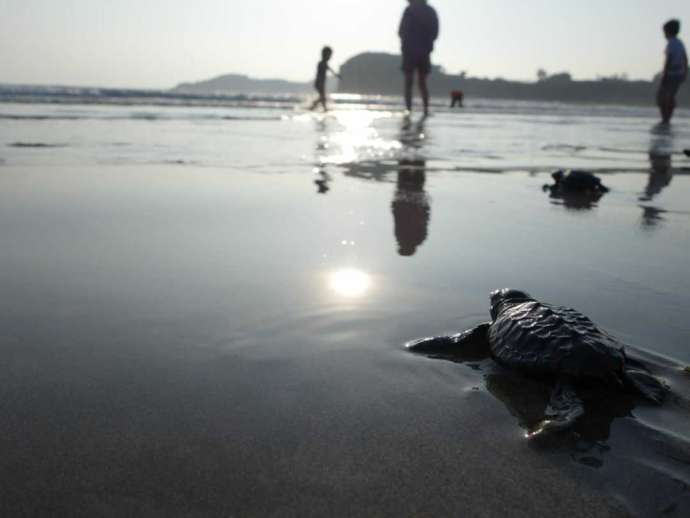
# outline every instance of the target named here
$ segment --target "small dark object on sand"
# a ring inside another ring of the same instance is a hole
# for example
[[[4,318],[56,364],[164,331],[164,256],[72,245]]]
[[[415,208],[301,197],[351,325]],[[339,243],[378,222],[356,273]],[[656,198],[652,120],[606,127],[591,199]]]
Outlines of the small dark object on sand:
[[[552,185],[545,185],[543,190],[557,191],[563,193],[583,193],[587,192],[596,193],[606,193],[610,190],[602,184],[601,179],[589,172],[575,170],[566,172],[561,170],[551,174],[556,184]]]
[[[550,193],[551,198],[557,200],[562,200],[564,205],[568,208],[577,209],[589,209],[600,200],[603,195],[610,190],[602,184],[601,179],[591,173],[583,171],[558,171],[552,174],[555,183],[552,185],[544,185],[543,190]]]
[[[585,407],[577,392],[595,387],[636,393],[656,404],[662,404],[669,388],[650,373],[644,365],[627,357],[623,346],[614,338],[596,326],[590,319],[573,309],[541,303],[526,293],[518,290],[504,289],[491,293],[491,313],[492,321],[460,334],[419,340],[407,344],[407,350],[440,358],[450,358],[463,353],[466,348],[486,348],[489,354],[499,365],[534,378],[550,380],[553,384],[549,403],[545,411],[544,419],[529,435],[534,436],[547,432],[569,429],[585,412]]]
[[[690,149],[685,149],[684,152],[686,156],[690,157]]]

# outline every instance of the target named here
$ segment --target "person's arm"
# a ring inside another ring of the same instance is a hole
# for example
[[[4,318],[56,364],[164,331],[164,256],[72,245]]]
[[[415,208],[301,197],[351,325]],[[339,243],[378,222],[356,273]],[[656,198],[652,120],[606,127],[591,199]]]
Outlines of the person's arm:
[[[671,66],[671,59],[670,54],[668,46],[665,52],[665,62],[663,71],[662,76],[662,82],[667,80]]]
[[[334,70],[329,66],[328,65],[328,70],[335,76],[339,79],[342,79],[341,75]]]
[[[685,52],[683,53],[684,61],[684,70],[683,79],[684,81],[687,80],[688,76],[688,59],[687,52]]]
[[[437,12],[434,10],[433,22],[432,27],[432,33],[434,43],[438,38],[440,33],[440,24]]]
[[[403,14],[400,24],[398,34],[401,40],[404,40],[408,31],[409,17],[409,8],[406,8]]]

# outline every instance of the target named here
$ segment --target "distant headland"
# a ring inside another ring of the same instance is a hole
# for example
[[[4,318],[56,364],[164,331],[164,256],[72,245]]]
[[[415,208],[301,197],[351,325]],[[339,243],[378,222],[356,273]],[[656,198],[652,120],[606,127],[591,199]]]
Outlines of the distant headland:
[[[430,82],[431,95],[435,97],[447,97],[452,90],[462,90],[467,98],[477,98],[617,104],[654,104],[657,85],[655,80],[630,80],[621,76],[603,77],[593,80],[575,80],[567,73],[549,74],[540,70],[534,81],[518,81],[471,77],[464,73],[454,75],[446,73],[442,66],[434,66]],[[339,93],[371,95],[401,95],[400,55],[385,53],[362,53],[347,60],[340,68],[342,81],[331,80]],[[313,89],[311,81],[294,82],[277,79],[255,79],[244,75],[230,74],[199,82],[179,84],[172,92],[184,94],[277,94],[296,95],[310,93]],[[685,84],[678,96],[682,104],[690,104],[690,88]]]
[[[190,83],[183,83],[177,86],[172,90],[176,93],[185,94],[247,94],[282,94],[291,95],[307,93],[313,89],[311,82],[294,82],[278,79],[255,79],[245,75],[235,74],[229,74],[207,80]]]

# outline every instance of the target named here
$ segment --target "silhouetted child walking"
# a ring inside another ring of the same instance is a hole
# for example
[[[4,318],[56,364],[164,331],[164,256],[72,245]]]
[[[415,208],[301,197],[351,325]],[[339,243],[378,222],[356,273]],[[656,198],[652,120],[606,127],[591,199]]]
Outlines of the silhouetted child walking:
[[[341,76],[331,69],[329,62],[333,54],[333,50],[328,46],[323,48],[321,61],[317,64],[317,73],[315,83],[315,87],[320,97],[314,102],[310,109],[315,110],[320,103],[323,107],[324,111],[328,111],[327,105],[326,92],[327,73],[329,71],[341,80]]]
[[[658,105],[660,109],[662,118],[662,123],[669,124],[676,106],[676,95],[679,89],[688,77],[688,57],[683,42],[677,37],[680,30],[680,22],[677,20],[671,20],[665,24],[663,28],[665,37],[669,41],[665,51],[666,57],[661,83],[658,93]]]

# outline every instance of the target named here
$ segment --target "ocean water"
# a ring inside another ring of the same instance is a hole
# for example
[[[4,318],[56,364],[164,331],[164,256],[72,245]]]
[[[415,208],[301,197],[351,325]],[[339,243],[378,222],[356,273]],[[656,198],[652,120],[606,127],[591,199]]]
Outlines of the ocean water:
[[[329,115],[305,112],[301,101],[235,99],[219,106],[102,100],[88,104],[0,103],[0,329],[0,387],[1,485],[6,490],[0,504],[3,515],[196,515],[279,516],[370,515],[583,516],[684,516],[690,508],[690,382],[681,369],[690,362],[690,261],[690,161],[681,150],[690,147],[688,111],[680,111],[672,128],[658,128],[653,108],[600,107],[470,100],[465,111],[449,111],[439,103],[432,118],[404,117],[392,100],[342,98]],[[542,446],[528,442],[524,433],[543,412],[549,387],[506,373],[486,358],[461,365],[409,355],[402,344],[414,338],[464,330],[488,319],[488,291],[507,286],[523,289],[544,300],[581,309],[617,337],[671,385],[672,395],[662,408],[611,396],[594,403],[578,430]],[[597,172],[611,191],[600,199],[558,199],[543,191],[552,171],[573,168]]]
[[[647,172],[650,153],[679,159],[682,166],[682,152],[690,140],[687,110],[679,110],[676,123],[670,130],[654,126],[658,115],[652,107],[593,106],[527,102],[470,100],[464,110],[452,111],[438,101],[435,106],[435,116],[420,128],[404,128],[395,99],[337,95],[332,115],[313,115],[304,111],[307,102],[298,99],[235,97],[221,106],[198,106],[183,98],[173,97],[174,105],[143,104],[147,99],[120,97],[120,104],[107,103],[110,97],[83,105],[83,96],[69,104],[47,102],[52,99],[43,93],[38,102],[28,104],[0,103],[0,147],[5,164],[27,165],[45,159],[53,165],[106,164],[189,164],[269,171],[277,161],[281,166],[327,164],[339,166],[380,163],[414,154],[424,158],[439,170],[502,172],[509,171],[548,171],[563,168],[577,168],[605,172]],[[271,142],[271,163],[267,163],[254,152],[257,142]]]

